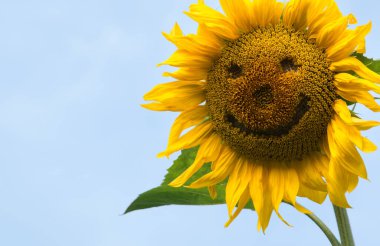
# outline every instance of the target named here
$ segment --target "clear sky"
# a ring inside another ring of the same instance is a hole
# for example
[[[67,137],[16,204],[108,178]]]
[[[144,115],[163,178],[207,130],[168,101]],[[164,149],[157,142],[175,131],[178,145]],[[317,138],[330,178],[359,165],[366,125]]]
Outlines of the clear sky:
[[[265,236],[256,231],[257,215],[251,211],[244,211],[228,229],[222,227],[228,216],[225,206],[197,207],[173,206],[150,209],[120,216],[138,194],[159,184],[173,159],[157,159],[154,155],[165,147],[170,125],[177,114],[151,112],[141,108],[142,95],[157,83],[169,82],[160,75],[167,68],[157,68],[156,64],[167,58],[175,49],[159,33],[170,30],[176,20],[188,31],[194,31],[197,25],[181,13],[195,0],[142,0],[138,1],[126,0],[37,0],[31,1],[13,0],[0,2],[0,200],[0,245],[13,246],[84,246],[219,245],[328,245],[328,241],[312,222],[286,205],[281,206],[282,214],[295,227],[289,228],[274,216]],[[380,152],[365,156],[371,182],[363,181],[349,199],[354,209],[349,210],[357,245],[377,245],[379,226]],[[373,20],[373,31],[368,37],[368,56],[380,58],[380,33],[379,2],[374,0],[338,0],[343,13],[355,13],[361,24]],[[303,202],[336,231],[334,215],[328,201],[322,206]],[[380,128],[366,132],[366,134],[380,146]],[[363,117],[380,120],[380,116],[363,110]],[[208,0],[210,4],[216,6],[216,1]]]

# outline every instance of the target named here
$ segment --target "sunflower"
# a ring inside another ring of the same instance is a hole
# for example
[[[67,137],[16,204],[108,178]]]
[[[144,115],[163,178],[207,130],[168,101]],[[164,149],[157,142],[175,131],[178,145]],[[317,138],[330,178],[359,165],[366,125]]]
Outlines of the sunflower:
[[[224,13],[219,12],[206,5],[203,0],[199,0],[185,13],[199,24],[196,34],[184,35],[178,24],[164,36],[178,48],[171,57],[159,65],[168,65],[179,68],[173,72],[166,72],[163,76],[172,77],[176,81],[157,85],[143,97],[151,102],[142,106],[150,110],[180,112],[171,129],[167,147],[158,157],[168,156],[174,152],[200,146],[193,164],[169,184],[174,187],[183,186],[203,165],[211,165],[211,171],[186,187],[196,188],[208,187],[211,197],[217,197],[215,186],[227,179],[225,195],[229,218],[225,226],[230,224],[251,199],[258,215],[258,230],[266,230],[273,210],[285,223],[279,212],[280,202],[285,201],[304,213],[310,212],[296,202],[296,196],[304,197],[321,204],[328,195],[334,205],[345,208],[349,207],[345,194],[355,189],[359,178],[367,179],[366,167],[358,151],[371,152],[376,150],[376,146],[369,140],[361,135],[361,131],[379,125],[379,122],[360,119],[349,108],[349,104],[360,103],[373,111],[380,112],[380,108],[370,91],[380,93],[380,75],[367,68],[356,56],[365,52],[365,37],[371,29],[371,23],[355,27],[357,21],[352,14],[345,16],[340,12],[334,0],[291,0],[285,5],[275,0],[219,0]]]

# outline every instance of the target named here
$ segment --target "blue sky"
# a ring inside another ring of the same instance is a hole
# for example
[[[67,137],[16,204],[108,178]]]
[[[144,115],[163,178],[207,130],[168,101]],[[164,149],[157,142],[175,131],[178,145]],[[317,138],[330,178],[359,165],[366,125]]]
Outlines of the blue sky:
[[[168,82],[160,74],[167,68],[157,68],[156,64],[167,58],[175,49],[161,36],[160,31],[169,31],[176,20],[189,32],[194,31],[197,26],[181,13],[193,1],[164,0],[160,1],[84,0],[44,0],[27,1],[13,0],[0,3],[0,183],[0,245],[15,246],[33,245],[44,246],[84,246],[218,245],[329,245],[319,230],[301,214],[286,206],[282,206],[282,213],[294,227],[288,228],[274,216],[266,235],[256,232],[256,214],[247,210],[226,230],[223,225],[227,218],[226,206],[200,207],[174,206],[151,209],[121,216],[125,208],[138,194],[159,184],[173,159],[157,159],[154,155],[165,147],[169,128],[176,114],[151,112],[141,108],[142,95],[157,83]],[[363,181],[349,199],[354,209],[349,211],[357,245],[373,245],[378,236],[378,210],[380,181],[379,152],[364,156],[371,182]],[[339,5],[344,13],[354,12],[361,23],[373,20],[373,29],[367,40],[368,56],[380,58],[380,20],[378,16],[379,2],[374,0],[339,0]],[[328,202],[321,206],[303,201],[336,231],[335,218]],[[380,146],[380,128],[365,133]],[[361,109],[363,117],[380,120],[380,116]],[[217,6],[216,1],[209,0],[210,5]]]

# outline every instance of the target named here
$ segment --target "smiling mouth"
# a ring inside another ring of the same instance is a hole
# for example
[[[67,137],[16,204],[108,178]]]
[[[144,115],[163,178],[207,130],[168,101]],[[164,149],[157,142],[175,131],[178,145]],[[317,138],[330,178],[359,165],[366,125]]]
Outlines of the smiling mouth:
[[[288,134],[294,126],[296,126],[302,118],[310,108],[308,103],[311,99],[307,95],[301,94],[300,97],[301,97],[300,101],[296,107],[295,112],[291,120],[287,124],[278,126],[278,127],[271,129],[261,130],[257,130],[248,128],[245,124],[241,122],[232,114],[228,112],[226,114],[226,121],[230,123],[234,127],[239,129],[240,131],[249,135],[262,136],[272,136],[279,137]]]

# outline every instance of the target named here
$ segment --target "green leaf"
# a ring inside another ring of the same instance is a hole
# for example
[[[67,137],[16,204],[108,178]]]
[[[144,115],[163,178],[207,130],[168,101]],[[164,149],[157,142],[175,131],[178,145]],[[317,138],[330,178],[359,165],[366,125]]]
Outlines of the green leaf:
[[[367,57],[361,54],[355,53],[354,56],[358,59],[370,69],[375,72],[380,73],[380,60],[375,60]]]
[[[193,149],[183,150],[181,154],[171,167],[169,169],[162,184],[158,187],[154,188],[139,195],[126,210],[125,213],[137,210],[173,204],[180,205],[207,205],[224,204],[225,202],[224,193],[226,182],[220,184],[216,187],[218,195],[216,199],[212,199],[210,196],[207,188],[197,189],[191,189],[183,187],[175,188],[167,185],[189,167],[195,159],[198,148],[191,148]],[[189,180],[189,183],[199,178],[210,171],[210,164],[208,163]]]
[[[126,213],[137,210],[155,207],[167,205],[212,205],[221,204],[225,203],[223,199],[219,196],[214,200],[210,198],[209,194],[207,189],[190,189],[182,187],[178,188],[171,187],[166,185],[162,185],[141,194],[140,194],[136,200],[132,202],[125,212]]]
[[[181,154],[169,169],[162,184],[159,186],[141,194],[134,200],[126,210],[125,213],[128,213],[137,210],[167,205],[210,205],[225,204],[225,191],[226,183],[225,181],[217,185],[216,184],[217,196],[214,200],[210,196],[207,188],[197,189],[192,189],[183,187],[177,188],[168,186],[168,184],[177,177],[192,164],[197,154],[198,148],[193,148],[191,149],[183,150]],[[209,162],[195,174],[191,177],[187,183],[191,183],[211,171]],[[247,208],[253,209],[252,203],[248,203]]]

